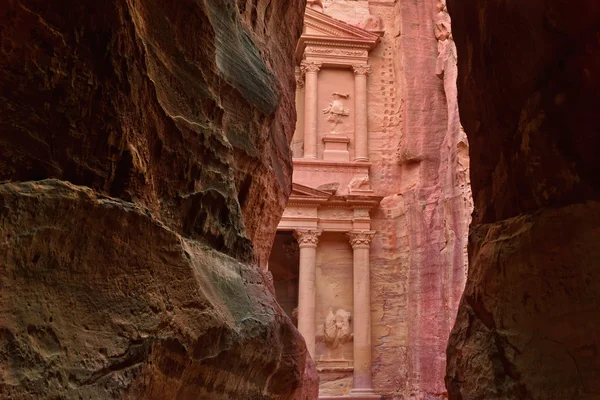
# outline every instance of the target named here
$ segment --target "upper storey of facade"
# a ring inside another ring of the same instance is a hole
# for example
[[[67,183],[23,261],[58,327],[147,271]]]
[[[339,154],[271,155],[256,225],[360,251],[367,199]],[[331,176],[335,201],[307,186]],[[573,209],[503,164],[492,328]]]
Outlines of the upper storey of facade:
[[[318,2],[309,2],[305,15],[304,30],[296,49],[297,105],[298,119],[293,145],[295,173],[293,182],[315,188],[327,184],[337,184],[339,188],[336,194],[341,195],[351,194],[355,191],[372,194],[369,183],[369,159],[368,94],[369,54],[378,44],[383,31],[381,22],[377,17],[366,15],[355,26],[322,13]]]

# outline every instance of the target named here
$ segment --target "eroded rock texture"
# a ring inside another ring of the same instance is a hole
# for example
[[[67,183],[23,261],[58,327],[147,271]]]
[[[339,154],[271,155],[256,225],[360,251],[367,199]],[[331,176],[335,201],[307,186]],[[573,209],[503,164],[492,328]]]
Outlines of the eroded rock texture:
[[[448,336],[453,324],[466,277],[466,239],[472,206],[468,176],[469,167],[468,145],[460,128],[456,95],[456,58],[452,56],[453,44],[438,34],[437,24],[448,15],[441,16],[435,0],[420,0],[370,5],[370,9],[383,17],[386,29],[382,44],[376,50],[369,97],[372,186],[377,193],[385,194],[380,210],[372,214],[374,230],[390,233],[375,237],[371,249],[374,348],[373,355],[374,386],[388,399],[439,399],[447,397],[443,379],[446,364],[445,351]]]
[[[359,27],[363,21],[380,21],[384,32],[380,42],[370,53],[368,87],[370,185],[376,194],[384,197],[379,207],[371,212],[371,228],[377,232],[370,248],[373,389],[387,400],[413,399],[442,399],[447,397],[444,381],[447,339],[453,324],[466,277],[467,262],[466,247],[468,227],[472,206],[468,176],[468,145],[459,123],[456,84],[457,69],[454,43],[446,32],[451,19],[436,0],[401,1],[389,0],[323,0],[324,13]],[[351,265],[349,248],[340,247],[322,235],[318,244],[325,255],[317,261],[317,269],[330,271],[319,275],[318,280],[325,287],[337,285],[340,279],[351,279],[343,269],[335,270],[332,265]],[[321,394],[339,395],[353,384],[348,376],[338,372],[321,374]],[[321,71],[319,85],[326,85],[329,78]]]
[[[0,180],[11,181],[0,185],[0,397],[18,398],[309,398],[316,393],[315,368],[307,361],[304,343],[277,304],[255,261],[265,262],[276,225],[290,189],[291,162],[288,146],[294,123],[292,55],[301,25],[304,2],[266,1],[65,1],[6,1],[0,13]]]
[[[600,140],[598,117],[600,81],[600,3],[590,0],[577,2],[553,1],[468,1],[448,0],[458,52],[460,114],[471,145],[472,180],[475,208],[469,246],[470,262],[468,281],[448,347],[447,388],[452,399],[600,399],[600,251],[597,244],[600,237],[600,159],[598,155]]]

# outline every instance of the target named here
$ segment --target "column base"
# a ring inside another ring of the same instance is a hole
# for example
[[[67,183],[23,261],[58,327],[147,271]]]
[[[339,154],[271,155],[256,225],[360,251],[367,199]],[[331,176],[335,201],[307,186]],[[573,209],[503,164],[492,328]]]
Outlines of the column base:
[[[372,388],[353,388],[355,389],[351,389],[350,398],[354,400],[377,400],[381,399],[381,395],[375,394]]]
[[[368,162],[369,160],[368,158],[364,157],[359,157],[354,159],[355,162]]]

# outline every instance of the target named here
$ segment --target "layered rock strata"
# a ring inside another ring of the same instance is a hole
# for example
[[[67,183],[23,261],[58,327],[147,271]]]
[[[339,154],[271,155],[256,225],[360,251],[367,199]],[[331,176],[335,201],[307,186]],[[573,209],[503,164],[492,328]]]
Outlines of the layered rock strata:
[[[562,1],[468,1],[448,0],[459,57],[459,92],[461,117],[471,145],[472,180],[475,208],[469,243],[470,264],[467,285],[448,347],[447,387],[451,399],[600,399],[600,254],[597,243],[600,236],[600,160],[597,154],[600,143],[597,117],[600,68],[600,5],[595,1],[581,1],[576,5]]]
[[[0,211],[0,398],[313,398],[316,394],[316,375],[301,338],[274,300],[270,286],[256,264],[265,263],[276,226],[290,191],[291,162],[288,145],[295,123],[292,57],[301,26],[304,2],[264,1],[87,1],[55,3],[7,0],[0,17],[0,114]]]

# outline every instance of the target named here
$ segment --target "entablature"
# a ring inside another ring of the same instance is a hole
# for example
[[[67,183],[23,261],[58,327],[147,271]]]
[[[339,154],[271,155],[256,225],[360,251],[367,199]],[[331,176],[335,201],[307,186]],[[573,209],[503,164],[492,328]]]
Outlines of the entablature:
[[[336,232],[348,232],[354,230],[370,230],[370,220],[369,211],[378,206],[383,197],[372,195],[337,195],[311,188],[307,186],[294,183],[292,193],[277,229],[282,230],[304,229],[308,228]]]

